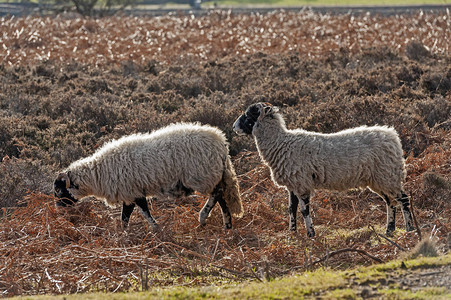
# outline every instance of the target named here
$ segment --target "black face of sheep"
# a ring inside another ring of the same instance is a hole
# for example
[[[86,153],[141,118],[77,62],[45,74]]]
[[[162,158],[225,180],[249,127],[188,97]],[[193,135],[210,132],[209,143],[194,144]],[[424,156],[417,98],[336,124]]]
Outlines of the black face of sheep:
[[[54,195],[60,199],[61,200],[57,201],[56,206],[62,207],[71,206],[77,202],[78,200],[73,197],[70,193],[68,189],[71,188],[76,188],[70,180],[69,176],[65,173],[60,173],[54,182]]]
[[[248,107],[245,113],[240,116],[235,122],[233,126],[234,131],[239,135],[251,135],[255,124],[260,116],[262,110],[270,110],[272,107],[272,105],[268,103],[255,103]]]

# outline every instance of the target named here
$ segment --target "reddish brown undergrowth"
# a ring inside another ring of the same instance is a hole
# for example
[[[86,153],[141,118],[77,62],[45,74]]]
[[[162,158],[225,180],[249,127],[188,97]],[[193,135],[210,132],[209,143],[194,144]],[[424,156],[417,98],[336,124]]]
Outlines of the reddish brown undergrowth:
[[[72,60],[97,66],[132,61],[142,64],[147,62],[149,57],[161,62],[171,62],[189,59],[205,61],[231,56],[243,57],[260,52],[275,54],[283,52],[296,52],[309,57],[321,57],[325,51],[337,51],[341,48],[349,49],[354,54],[377,44],[384,44],[391,48],[406,49],[411,57],[420,58],[429,53],[423,49],[425,44],[433,53],[445,54],[450,52],[447,31],[450,25],[449,11],[438,14],[419,13],[415,15],[380,16],[376,15],[322,15],[307,11],[296,12],[276,11],[266,14],[234,14],[229,11],[214,11],[205,16],[199,17],[192,15],[172,15],[157,17],[114,17],[97,19],[78,17],[74,15],[53,17],[2,18],[0,25],[3,45],[0,49],[0,62],[12,65],[39,61],[54,60],[63,62]],[[407,46],[412,39],[420,43]]]
[[[29,194],[24,201],[25,206],[16,209],[5,217],[0,224],[0,256],[4,258],[1,268],[0,288],[4,296],[30,294],[87,292],[93,290],[117,291],[140,290],[147,284],[153,286],[180,285],[202,285],[254,279],[262,280],[312,268],[309,264],[332,251],[344,248],[352,248],[361,250],[384,261],[396,258],[401,251],[380,237],[369,227],[374,225],[380,233],[385,223],[385,207],[382,201],[367,191],[357,191],[350,193],[318,192],[313,201],[314,219],[317,229],[317,237],[308,240],[301,220],[298,234],[287,232],[288,222],[286,192],[275,187],[270,181],[267,168],[259,163],[250,171],[240,175],[240,179],[245,211],[244,218],[234,221],[235,229],[228,231],[223,230],[222,218],[219,208],[215,208],[205,228],[200,226],[197,220],[199,211],[206,198],[199,195],[184,199],[171,201],[157,200],[152,201],[152,213],[161,224],[161,231],[154,233],[138,213],[133,214],[129,228],[123,231],[119,219],[119,211],[107,208],[100,201],[86,201],[70,209],[57,209],[54,205],[54,197],[42,194]],[[429,201],[427,193],[437,187],[428,187],[425,193],[413,189],[417,217],[424,235],[433,235],[442,251],[451,225],[448,213],[451,208],[449,201],[444,200],[444,191],[434,191],[441,201]],[[368,256],[352,252],[337,255],[314,267],[322,265],[340,269],[374,263]],[[415,233],[407,233],[401,230],[392,239],[403,248],[410,249],[416,245],[418,238]],[[252,164],[258,161],[255,153],[243,153],[235,159],[235,164]],[[409,168],[418,168],[432,158],[427,156],[410,160]],[[446,157],[435,158],[441,172],[449,168],[449,149]],[[422,181],[421,174],[412,172],[411,182]],[[398,217],[397,222],[401,228],[404,220]]]
[[[317,235],[314,239],[307,239],[302,220],[298,220],[298,234],[288,232],[288,207],[287,192],[274,186],[269,177],[269,171],[260,161],[251,138],[239,137],[232,132],[233,121],[250,104],[257,101],[267,101],[279,106],[289,128],[298,128],[329,133],[356,126],[377,124],[392,126],[399,132],[407,163],[406,192],[411,196],[422,235],[436,240],[440,252],[447,251],[447,238],[450,231],[451,191],[451,74],[447,30],[450,23],[449,14],[397,16],[325,16],[305,12],[299,14],[278,12],[265,15],[234,15],[215,13],[205,17],[171,16],[156,18],[115,17],[95,20],[69,17],[2,19],[0,55],[0,188],[0,295],[57,294],[93,291],[128,291],[157,286],[218,284],[248,280],[262,280],[322,266],[341,269],[399,258],[402,251],[377,234],[385,231],[385,203],[370,191],[317,192],[311,204]],[[153,199],[151,209],[162,230],[154,233],[136,211],[132,216],[129,228],[125,230],[120,225],[120,210],[108,208],[100,201],[88,199],[69,209],[56,209],[51,192],[55,174],[77,159],[89,155],[107,141],[127,134],[150,131],[179,120],[215,125],[225,132],[239,179],[245,212],[244,217],[234,221],[234,230],[224,231],[219,206],[214,209],[205,227],[199,226],[198,213],[206,199],[203,194],[176,200]],[[391,239],[403,249],[412,249],[418,241],[417,234],[399,229]],[[362,252],[344,252],[312,264],[339,249],[356,249]],[[398,228],[403,228],[402,215],[397,215]]]

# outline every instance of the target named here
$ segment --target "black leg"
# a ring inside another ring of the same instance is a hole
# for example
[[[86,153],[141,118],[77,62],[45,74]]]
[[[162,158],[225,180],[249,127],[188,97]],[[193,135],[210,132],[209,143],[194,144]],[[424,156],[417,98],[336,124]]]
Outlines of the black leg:
[[[218,202],[222,210],[223,216],[224,225],[226,229],[231,229],[232,227],[232,218],[229,210],[227,206],[225,201],[222,196],[222,191],[220,197],[218,197]]]
[[[307,236],[310,237],[314,237],[315,233],[310,215],[309,205],[310,195],[306,194],[302,196],[299,202],[302,215],[303,215],[305,224],[307,231]]]
[[[396,224],[395,225],[396,218],[396,207],[390,200],[388,196],[384,194],[384,200],[386,201],[387,207],[387,222],[386,233],[387,235],[391,235],[394,230],[395,232]]]
[[[408,196],[404,193],[402,193],[401,197],[397,198],[397,201],[401,203],[402,206],[402,210],[406,228],[406,231],[413,231],[414,229],[412,217],[409,207],[409,200]]]
[[[200,213],[199,220],[201,225],[205,225],[207,219],[211,211],[218,201],[222,211],[223,217],[224,225],[226,229],[232,229],[232,221],[231,214],[229,210],[223,197],[223,183],[221,180],[218,184],[213,191],[209,199],[204,206]]]
[[[211,211],[216,204],[218,200],[212,193],[208,200],[205,204],[200,213],[199,217],[199,221],[203,227],[206,223],[206,221],[209,216],[211,212]]]
[[[223,198],[224,188],[224,184],[222,180],[221,180],[215,188],[211,196],[215,199],[214,201],[219,203],[220,206],[223,214],[223,220],[225,229],[231,229],[232,227],[232,219],[231,214],[227,206],[225,199]]]
[[[292,231],[296,231],[297,229],[297,210],[299,202],[299,200],[297,196],[292,192],[290,192],[289,197],[289,217],[290,215],[289,230]]]
[[[127,204],[123,203],[122,210],[121,218],[123,223],[123,226],[126,227],[128,226],[129,220],[132,213],[134,209],[135,205],[135,203],[129,204],[131,205],[125,205]]]
[[[154,230],[158,229],[158,225],[155,220],[151,215],[148,206],[147,201],[145,197],[141,198],[137,198],[136,197],[135,202],[141,210],[141,212],[145,219],[149,222],[151,226]]]

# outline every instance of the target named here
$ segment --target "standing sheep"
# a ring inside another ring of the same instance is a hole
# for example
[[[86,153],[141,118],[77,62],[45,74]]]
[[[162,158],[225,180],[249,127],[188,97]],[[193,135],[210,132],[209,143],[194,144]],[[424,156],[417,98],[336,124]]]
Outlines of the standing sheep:
[[[57,205],[62,206],[72,205],[83,197],[94,196],[105,200],[106,204],[113,206],[122,204],[122,221],[126,227],[136,204],[140,208],[143,215],[154,229],[158,228],[157,221],[151,216],[145,196],[178,197],[191,194],[195,191],[212,195],[202,209],[199,218],[200,223],[204,225],[214,205],[218,202],[222,210],[225,228],[232,228],[231,214],[240,218],[243,212],[236,175],[228,153],[228,144],[222,131],[213,127],[190,123],[177,123],[147,134],[135,134],[111,141],[98,150],[91,156],[72,163],[64,172],[59,174],[54,183],[55,196],[59,198]]]
[[[401,203],[407,232],[413,229],[408,197],[402,190],[402,184],[405,178],[405,170],[402,147],[398,135],[394,129],[380,126],[354,128],[331,134],[326,134],[311,132],[300,129],[288,130],[282,117],[278,112],[278,108],[266,103],[257,103],[248,107],[245,113],[236,120],[233,126],[235,132],[240,135],[253,135],[261,159],[270,167],[272,179],[276,185],[286,187],[289,192],[289,198],[290,230],[296,231],[296,211],[299,203],[306,227],[308,237],[313,237],[315,233],[309,213],[309,199],[315,189],[324,189],[343,190],[360,187],[368,187],[382,197],[387,202],[387,226],[386,231],[389,235],[395,228],[395,215],[397,203]]]

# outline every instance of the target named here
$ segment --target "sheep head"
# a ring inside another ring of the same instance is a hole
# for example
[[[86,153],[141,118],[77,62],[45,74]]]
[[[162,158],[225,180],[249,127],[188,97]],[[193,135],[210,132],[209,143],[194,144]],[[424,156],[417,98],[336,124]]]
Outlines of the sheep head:
[[[78,201],[78,200],[73,197],[69,190],[72,189],[78,189],[78,187],[71,182],[70,177],[70,171],[66,173],[60,173],[57,177],[54,182],[54,195],[60,199],[61,200],[57,201],[56,205],[62,207],[71,206]]]
[[[269,103],[264,103],[261,102],[250,105],[244,113],[235,121],[233,125],[233,129],[238,135],[242,135],[251,134],[255,124],[259,121],[263,120],[265,117],[270,116],[274,113],[278,112],[278,108],[273,106]]]

